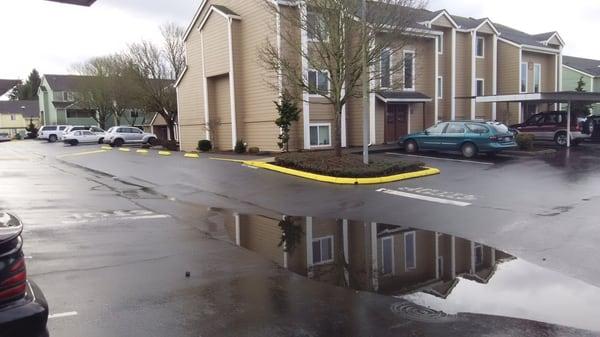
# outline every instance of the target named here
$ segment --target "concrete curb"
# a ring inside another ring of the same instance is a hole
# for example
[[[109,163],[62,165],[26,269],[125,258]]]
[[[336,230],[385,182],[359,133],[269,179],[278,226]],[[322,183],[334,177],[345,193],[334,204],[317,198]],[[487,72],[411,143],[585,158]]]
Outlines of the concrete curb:
[[[440,170],[435,168],[425,168],[424,170],[382,177],[364,178],[346,178],[329,176],[312,173],[283,167],[264,162],[256,161],[243,161],[242,163],[248,166],[265,169],[303,178],[327,183],[347,185],[355,185],[378,184],[387,183],[423,177],[440,174]]]

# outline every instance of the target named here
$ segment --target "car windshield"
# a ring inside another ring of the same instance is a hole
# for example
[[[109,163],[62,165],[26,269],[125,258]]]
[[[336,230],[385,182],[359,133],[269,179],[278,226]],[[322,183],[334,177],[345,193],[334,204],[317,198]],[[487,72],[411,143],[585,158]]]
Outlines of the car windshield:
[[[509,132],[509,128],[504,124],[500,123],[488,123],[496,132],[497,133],[507,133]]]

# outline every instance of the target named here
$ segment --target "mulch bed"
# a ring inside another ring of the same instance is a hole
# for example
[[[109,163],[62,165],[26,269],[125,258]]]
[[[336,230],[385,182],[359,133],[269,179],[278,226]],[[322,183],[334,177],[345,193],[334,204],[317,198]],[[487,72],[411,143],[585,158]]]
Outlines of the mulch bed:
[[[307,152],[294,152],[279,154],[275,159],[275,165],[307,172],[337,177],[352,178],[359,178],[380,177],[423,170],[425,164],[420,162],[412,163],[390,159],[378,158],[371,159],[369,165],[365,165],[362,161],[362,156],[355,154],[344,154],[340,157],[336,156],[333,151],[311,151]]]

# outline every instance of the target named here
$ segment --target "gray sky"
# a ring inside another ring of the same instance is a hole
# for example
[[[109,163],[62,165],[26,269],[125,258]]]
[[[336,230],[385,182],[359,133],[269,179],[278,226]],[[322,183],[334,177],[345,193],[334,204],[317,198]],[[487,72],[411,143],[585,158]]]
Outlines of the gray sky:
[[[129,43],[143,39],[160,40],[158,27],[161,23],[172,21],[187,26],[201,0],[98,0],[91,8],[58,4],[41,0],[0,0],[0,29],[3,33],[0,57],[0,78],[26,77],[30,70],[35,67],[42,73],[68,73],[71,66],[93,56],[108,54],[122,50]],[[594,30],[600,27],[596,19],[600,11],[600,1],[574,0],[567,3],[563,0],[430,0],[428,8],[434,10],[445,8],[454,14],[476,17],[489,17],[494,21],[531,33],[538,33],[557,30],[566,41],[565,54],[600,59],[600,46],[595,41]]]

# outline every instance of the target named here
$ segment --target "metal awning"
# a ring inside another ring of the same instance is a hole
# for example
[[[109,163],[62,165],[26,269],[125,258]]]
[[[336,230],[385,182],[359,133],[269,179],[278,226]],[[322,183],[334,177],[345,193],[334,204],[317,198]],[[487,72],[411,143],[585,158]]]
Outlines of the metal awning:
[[[600,93],[594,92],[562,91],[558,92],[526,93],[501,95],[483,96],[473,97],[476,103],[502,103],[500,102],[510,103],[564,103],[568,104],[567,115],[567,147],[570,147],[571,139],[571,108],[573,102],[588,104],[600,103]]]
[[[420,92],[414,91],[389,91],[385,90],[376,92],[376,97],[382,101],[386,103],[420,103],[431,102],[432,98]]]

